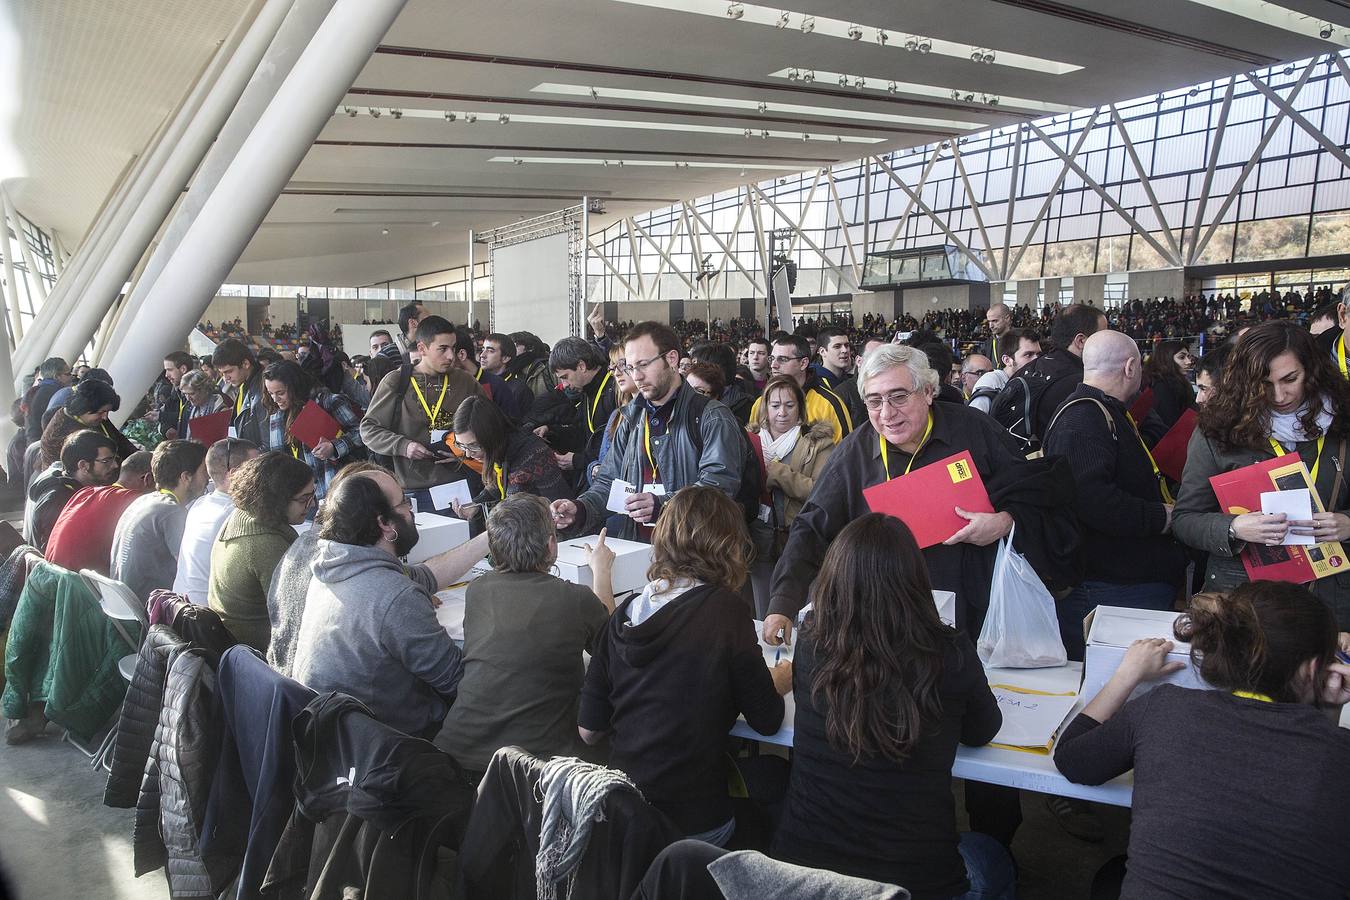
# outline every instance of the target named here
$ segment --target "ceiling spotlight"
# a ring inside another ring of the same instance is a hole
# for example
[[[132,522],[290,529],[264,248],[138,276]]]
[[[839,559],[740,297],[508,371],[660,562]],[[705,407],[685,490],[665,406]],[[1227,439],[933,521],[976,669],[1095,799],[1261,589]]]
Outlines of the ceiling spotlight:
[[[959,101],[961,98],[961,92],[958,90],[953,90],[951,93],[951,98],[956,101]]]
[[[802,73],[802,80],[805,82],[810,83],[814,82],[816,76],[814,70],[807,70]]]
[[[1319,32],[1319,37],[1324,40],[1328,39],[1331,37],[1333,30],[1333,25],[1328,22],[1323,25]]]
[[[909,52],[915,52],[918,47],[918,38],[912,35],[907,37],[903,45],[905,50]]]
[[[368,110],[369,113],[372,118],[379,118],[382,114],[378,108],[374,107],[369,107]]]
[[[894,94],[898,92],[898,87],[896,81],[889,81],[886,89],[889,93]]]
[[[597,88],[592,86],[589,90],[590,95],[592,99],[599,99],[599,93]]]
[[[853,85],[855,89],[860,90],[864,89],[866,86],[866,81],[865,77],[861,76],[857,76],[855,80]]]
[[[789,15],[788,11],[781,11],[779,16],[774,26],[780,29],[785,29],[789,23]]]
[[[999,104],[1000,100],[999,96],[986,94],[983,97],[983,102],[989,106],[996,106]]]
[[[499,115],[497,120],[499,124],[509,124],[510,118],[508,114],[503,113]]]
[[[345,113],[348,117],[355,117],[358,115],[358,111],[355,107],[347,106],[343,108]]]
[[[1283,75],[1289,76],[1293,74],[1296,68],[1292,65],[1288,65],[1283,71]]]
[[[761,130],[760,135],[761,139],[768,139],[770,136],[770,132],[767,130]]]
[[[447,110],[444,114],[445,120],[449,123],[455,122],[457,117],[455,112]]]
[[[387,236],[390,232],[388,228],[382,228],[381,230],[381,234]]]
[[[797,81],[801,76],[801,74],[797,68],[793,67],[788,70],[787,77],[790,80]]]
[[[390,111],[391,116],[396,119],[401,119],[403,115],[403,111],[399,108],[391,108]]]
[[[917,48],[918,52],[925,54],[931,53],[932,47],[932,42],[930,38],[925,37],[920,39]]]
[[[995,59],[995,53],[991,50],[986,50],[982,59],[981,62],[985,64],[992,64]]]
[[[1188,95],[1191,97],[1197,97],[1200,93],[1198,88],[1191,88]]]
[[[814,16],[805,16],[800,24],[800,28],[803,33],[810,33],[814,31],[815,24],[815,20]]]
[[[973,102],[976,96],[973,92],[969,92],[964,95],[963,99],[967,102]]]
[[[801,137],[801,138],[803,142],[807,141],[811,138],[810,137],[809,133],[803,133]]]
[[[849,82],[848,76],[844,74],[840,74],[838,77],[838,83],[840,87],[847,87]]]
[[[741,2],[732,2],[727,6],[726,15],[733,20],[737,20],[742,18],[744,14],[744,8]]]
[[[981,48],[974,48],[970,55],[970,59],[975,62],[983,62],[984,52]]]
[[[744,130],[744,138],[748,139],[752,137],[752,130],[748,128]]]
[[[851,24],[847,31],[848,38],[854,41],[857,41],[861,39],[863,35],[862,29],[857,24]]]
[[[519,166],[524,165],[524,160],[520,158],[513,158],[513,164]]]
[[[471,124],[475,123],[477,120],[477,114],[472,112],[466,112],[464,118],[466,123]]]
[[[888,33],[883,29],[878,29],[876,35],[877,42],[884,47],[888,43],[889,37]]]
[[[606,159],[602,159],[601,162],[602,167],[608,167],[610,162]]]
[[[617,161],[617,165],[620,167],[624,167],[624,161],[621,159]]]
[[[766,102],[762,101],[758,105],[757,109],[762,115],[768,111],[768,106]]]

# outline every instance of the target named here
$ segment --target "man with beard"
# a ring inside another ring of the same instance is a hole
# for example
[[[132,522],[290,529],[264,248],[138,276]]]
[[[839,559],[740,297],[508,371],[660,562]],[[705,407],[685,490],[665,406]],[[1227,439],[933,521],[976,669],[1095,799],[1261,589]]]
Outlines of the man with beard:
[[[370,471],[339,480],[327,497],[319,526],[319,541],[299,632],[292,677],[319,692],[342,691],[365,703],[380,721],[408,734],[429,738],[436,734],[454,698],[463,670],[463,655],[437,620],[426,586],[409,578],[401,560],[417,542],[418,535],[411,505],[398,482],[385,471]]]

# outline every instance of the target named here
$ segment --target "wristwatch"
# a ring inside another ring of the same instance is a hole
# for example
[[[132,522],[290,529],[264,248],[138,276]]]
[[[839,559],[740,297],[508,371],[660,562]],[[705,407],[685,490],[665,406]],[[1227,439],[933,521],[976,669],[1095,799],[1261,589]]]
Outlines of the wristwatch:
[[[1230,541],[1239,541],[1235,531],[1235,519],[1229,522],[1228,535]]]

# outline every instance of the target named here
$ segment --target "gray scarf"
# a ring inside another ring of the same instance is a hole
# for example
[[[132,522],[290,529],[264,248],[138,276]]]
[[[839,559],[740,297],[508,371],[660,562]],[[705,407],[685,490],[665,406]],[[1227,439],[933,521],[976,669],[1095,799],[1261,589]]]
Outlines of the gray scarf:
[[[585,762],[573,757],[558,757],[545,763],[537,787],[543,794],[539,850],[536,859],[536,889],[539,900],[556,900],[558,881],[570,879],[564,897],[571,893],[570,878],[584,857],[593,825],[603,819],[602,805],[609,792],[616,789],[638,790],[624,772]]]

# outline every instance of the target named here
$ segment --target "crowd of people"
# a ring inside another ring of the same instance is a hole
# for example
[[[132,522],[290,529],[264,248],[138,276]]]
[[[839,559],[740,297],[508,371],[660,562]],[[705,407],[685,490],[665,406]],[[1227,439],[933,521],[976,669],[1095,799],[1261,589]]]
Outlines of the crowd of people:
[[[540,897],[566,882],[576,896],[600,896],[625,878],[625,896],[723,897],[712,875],[728,850],[753,849],[811,885],[783,896],[838,896],[1015,897],[1021,792],[971,779],[962,792],[970,828],[959,831],[951,775],[958,748],[990,743],[1003,720],[978,652],[1004,549],[1020,552],[1056,605],[1050,638],[1070,661],[1085,658],[1084,617],[1100,606],[1177,612],[1174,633],[1132,643],[1111,680],[1058,734],[1053,761],[1067,780],[1092,785],[1135,772],[1129,853],[1096,873],[1092,896],[1348,896],[1350,865],[1333,825],[1350,797],[1350,733],[1335,722],[1350,693],[1350,570],[1298,583],[1253,578],[1252,561],[1271,563],[1294,538],[1324,559],[1350,540],[1350,376],[1345,359],[1346,305],[1321,292],[1261,299],[1244,312],[1223,296],[1134,301],[1109,311],[1076,303],[1039,311],[1002,305],[888,321],[872,314],[796,322],[791,333],[744,320],[608,323],[594,310],[587,335],[546,344],[531,332],[477,334],[413,303],[349,357],[315,324],[299,359],[266,356],[232,336],[203,359],[170,352],[149,415],[161,435],[152,452],[136,448],[107,418],[121,402],[105,375],[48,359],[16,412],[25,424],[8,453],[10,479],[26,479],[25,541],[59,574],[91,570],[122,582],[151,610],[181,598],[285,685],[350,696],[380,724],[450,754],[486,808],[511,753],[583,767],[585,800],[540,786],[543,805],[581,831],[596,828],[604,792],[635,787],[662,825],[641,866],[612,849],[608,876],[576,868],[585,849],[539,853]],[[917,541],[911,519],[874,510],[873,489],[958,455],[980,476],[989,505],[949,510],[957,522],[937,541]],[[42,693],[25,598],[12,615],[4,698],[8,744],[27,743],[70,721],[67,700]],[[1305,463],[1311,512],[1305,518],[1225,508],[1215,478],[1276,457]],[[467,521],[469,541],[410,566],[423,514]],[[615,596],[615,539],[651,545],[645,585]],[[1046,804],[1070,836],[1100,842],[1103,828],[1091,803],[1051,796]],[[746,755],[729,734],[739,718],[764,737],[793,726],[793,758]],[[461,642],[437,619],[437,592],[468,578]],[[1173,641],[1186,641],[1206,691],[1154,684],[1176,670]],[[557,577],[561,541],[584,537],[590,584]],[[954,622],[940,620],[933,592],[955,593]],[[481,863],[464,846],[466,882]]]

